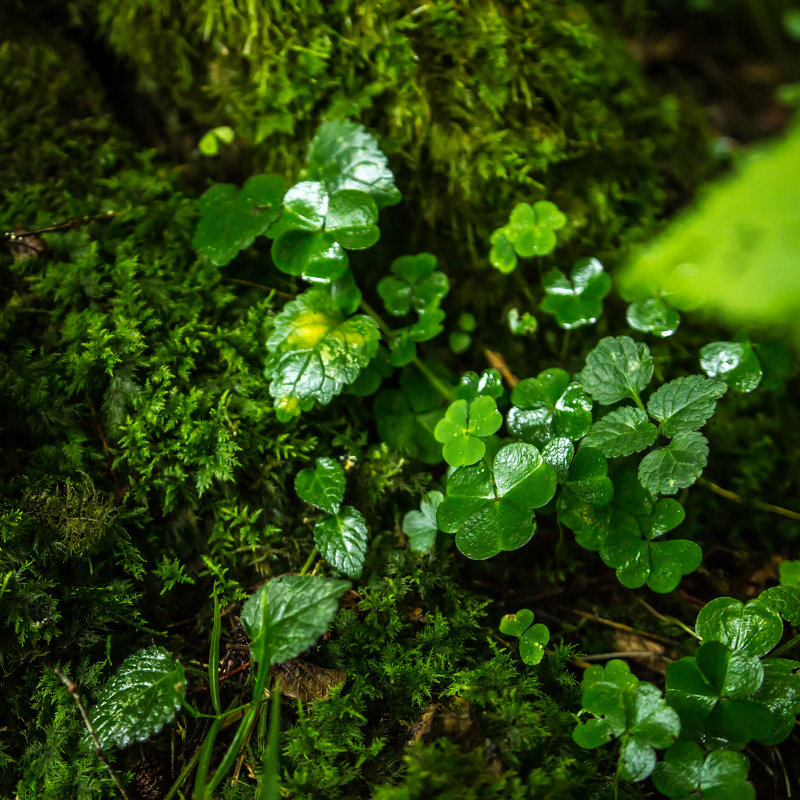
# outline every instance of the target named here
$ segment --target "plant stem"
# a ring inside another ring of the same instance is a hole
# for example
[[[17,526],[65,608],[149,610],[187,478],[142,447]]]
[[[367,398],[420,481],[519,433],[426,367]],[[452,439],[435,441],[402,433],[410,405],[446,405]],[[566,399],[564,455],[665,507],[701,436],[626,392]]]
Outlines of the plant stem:
[[[562,346],[560,351],[559,360],[562,367],[564,366],[568,353],[569,349],[570,335],[571,332],[568,328],[565,332],[562,342]]]
[[[311,565],[316,557],[318,553],[317,547],[314,547],[308,557],[305,563],[301,569],[299,575],[305,575]]]
[[[263,290],[291,300],[295,299],[296,295],[280,291],[268,286],[242,279],[240,279],[225,277],[222,281],[244,285]]]
[[[221,609],[217,589],[215,585],[213,593],[214,613],[212,634],[210,646],[208,675],[209,673],[209,687],[212,703],[215,711],[219,716],[222,712],[219,677],[219,653],[221,633]]]
[[[86,728],[93,742],[95,749],[95,754],[99,761],[104,765],[124,800],[130,800],[130,796],[127,793],[120,779],[110,764],[100,744],[99,740],[93,727],[85,707],[79,695],[77,685],[68,678],[61,670],[54,668],[54,672],[59,678],[73,698],[78,708]]]
[[[395,338],[397,334],[388,325],[382,318],[375,309],[370,306],[366,301],[362,299],[359,307],[376,322],[381,330],[390,340]]]
[[[732,491],[726,489],[704,478],[700,477],[697,482],[714,493],[731,501],[745,505],[748,501],[740,495]],[[775,505],[761,501],[757,499],[750,499],[749,501],[754,507],[780,515],[793,520],[800,521],[800,513]]]
[[[800,634],[797,634],[789,640],[787,642],[770,653],[770,657],[778,656],[790,650],[796,646],[800,641]]]
[[[185,781],[197,762],[200,755],[201,750],[199,747],[194,753],[191,758],[185,766],[172,786],[162,800],[171,800],[180,787]]]

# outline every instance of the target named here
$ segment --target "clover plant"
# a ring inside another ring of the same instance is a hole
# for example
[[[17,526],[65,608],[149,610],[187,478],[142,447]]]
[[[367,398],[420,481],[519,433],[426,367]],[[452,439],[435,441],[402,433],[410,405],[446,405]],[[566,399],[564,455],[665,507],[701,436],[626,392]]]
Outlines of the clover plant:
[[[598,258],[586,258],[577,262],[573,267],[569,278],[556,268],[544,275],[543,284],[545,296],[540,306],[542,310],[555,316],[558,324],[568,330],[582,327],[595,323],[602,312],[602,301],[611,289],[611,280]]]
[[[524,202],[517,204],[511,213],[507,224],[493,232],[490,238],[491,250],[489,256],[490,263],[501,272],[510,273],[516,269],[519,257],[527,258],[546,255],[552,252],[556,245],[556,231],[564,227],[567,217],[550,201],[538,201],[532,206]]]
[[[635,330],[646,333],[650,333],[660,338],[667,338],[676,332],[680,324],[680,314],[664,297],[649,297],[633,301],[628,306],[626,312],[626,319],[629,326]]]
[[[540,623],[533,624],[534,616],[533,612],[528,609],[522,609],[515,613],[506,615],[502,618],[499,626],[500,632],[509,635],[519,638],[519,650],[522,661],[530,666],[534,666],[540,662],[544,655],[544,648],[550,640],[550,633],[547,627]]]

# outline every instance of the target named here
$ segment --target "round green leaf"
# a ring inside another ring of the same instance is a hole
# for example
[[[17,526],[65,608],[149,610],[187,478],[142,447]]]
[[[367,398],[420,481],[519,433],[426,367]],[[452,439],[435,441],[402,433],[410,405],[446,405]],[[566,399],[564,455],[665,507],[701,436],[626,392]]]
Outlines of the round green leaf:
[[[665,338],[674,334],[680,325],[680,316],[677,310],[662,298],[652,297],[633,302],[627,307],[626,318],[629,326],[637,331],[654,334],[659,337]]]
[[[472,340],[468,334],[457,331],[450,332],[449,341],[450,350],[455,354],[459,354],[465,352],[470,346]]]
[[[708,454],[708,444],[706,438],[696,430],[690,432],[677,434],[666,447],[659,448],[645,455],[639,466],[638,474],[641,484],[653,494],[675,495],[679,490],[692,485],[697,479],[706,465]]]
[[[328,233],[299,230],[292,230],[281,235],[272,242],[271,255],[274,263],[282,271],[291,275],[300,276],[309,281],[320,282],[334,282],[343,276],[348,268],[348,259],[343,249]]]
[[[667,704],[660,689],[650,683],[642,682],[625,695],[627,718],[627,730],[630,737],[648,745],[662,749],[672,744],[680,733],[680,720],[677,712]]]
[[[315,543],[321,554],[336,570],[354,578],[360,577],[366,555],[368,532],[366,522],[358,510],[350,506],[345,506],[340,513],[325,518],[316,523],[314,530]]]
[[[647,414],[640,409],[626,406],[613,410],[593,424],[583,441],[585,445],[596,448],[608,457],[626,456],[643,450],[653,444],[657,435],[657,429],[648,419]]]
[[[723,381],[710,379],[699,375],[693,375],[676,379],[663,385],[653,393],[648,401],[647,408],[651,416],[660,422],[660,432],[667,437],[699,429],[714,413],[717,402],[726,392],[727,386]]]
[[[601,682],[611,683],[617,686],[620,690],[625,691],[638,685],[639,679],[631,673],[629,665],[621,659],[610,659],[605,666],[597,664],[591,665],[584,671],[581,687],[585,688],[594,683]]]
[[[378,283],[377,290],[388,312],[396,316],[407,314],[413,309],[421,314],[427,309],[436,308],[449,291],[449,280],[445,274],[437,270],[437,258],[429,253],[420,253],[412,256],[403,256],[394,260],[391,265],[391,275],[384,278]]]
[[[330,197],[324,224],[325,231],[340,245],[346,249],[357,250],[368,248],[378,240],[380,235],[377,225],[378,211],[376,204],[368,195],[360,191],[350,190],[343,190]]]
[[[656,765],[656,755],[653,748],[636,737],[626,736],[622,738],[618,767],[618,775],[624,780],[636,782],[646,779],[652,772]]]
[[[531,336],[535,334],[538,328],[538,322],[536,318],[528,312],[523,312],[522,315],[516,307],[508,311],[507,319],[510,332],[515,335],[526,336]]]
[[[581,384],[596,401],[605,405],[614,403],[627,398],[635,399],[649,383],[653,373],[653,361],[648,347],[644,344],[634,342],[629,336],[603,338],[587,356],[586,363],[578,378]]]
[[[545,295],[540,307],[544,311],[555,315],[558,324],[568,330],[585,326],[596,322],[602,312],[602,301],[611,289],[611,278],[605,273],[599,260],[593,258],[577,261],[569,279],[559,270],[554,269],[547,273],[542,281]]]
[[[542,458],[555,470],[559,482],[563,482],[567,479],[570,467],[575,453],[575,449],[570,439],[562,437],[550,440],[541,451]]]
[[[414,341],[411,337],[408,329],[404,329],[389,343],[389,360],[392,365],[396,367],[400,367],[405,366],[413,361],[417,355],[416,345]]]
[[[491,247],[489,255],[489,260],[493,267],[503,273],[507,274],[513,272],[516,268],[518,261],[513,243],[504,235],[504,229],[496,229],[491,235],[490,240]]]
[[[523,662],[528,665],[533,666],[541,662],[544,655],[544,648],[550,640],[550,633],[547,627],[540,623],[536,623],[523,633],[520,639],[520,656]]]
[[[533,624],[534,618],[534,613],[529,609],[521,609],[520,611],[503,616],[500,622],[499,629],[501,633],[512,636],[519,637]]]
[[[576,744],[586,749],[593,749],[601,746],[609,742],[612,738],[612,734],[610,726],[606,719],[594,718],[581,723],[573,730],[572,737]]]
[[[321,457],[316,459],[316,465],[314,469],[306,468],[300,471],[295,478],[295,490],[300,498],[311,505],[329,513],[334,514],[338,512],[343,498],[345,486],[345,476],[342,468],[333,458]]]
[[[779,615],[766,605],[757,600],[751,600],[746,605],[737,599],[726,597],[719,597],[707,603],[699,613],[696,622],[696,631],[702,640],[720,642],[728,646],[733,652],[759,656],[766,654],[778,644],[783,634],[783,623]]]
[[[627,716],[624,699],[624,691],[617,685],[602,681],[598,681],[583,687],[583,707],[594,715],[602,717],[608,721],[611,731],[615,736],[619,736],[626,730]]]
[[[186,690],[186,678],[181,664],[163,648],[154,646],[136,652],[125,659],[116,672],[100,692],[91,715],[93,726],[102,747],[114,746],[124,748],[137,741],[144,741],[162,729],[164,725],[172,720],[176,712],[181,706]]]
[[[671,498],[660,498],[655,504],[652,515],[640,516],[637,520],[644,537],[652,540],[672,530],[683,522],[685,515],[685,510],[677,501]]]
[[[608,465],[606,460],[600,452],[590,447],[581,446],[571,463],[567,477],[564,483],[565,488],[587,503],[594,506],[603,506],[610,502],[614,491],[613,484],[607,475],[608,471]]]
[[[444,459],[453,466],[464,466],[473,464],[481,459],[485,451],[485,446],[481,439],[493,435],[502,424],[502,416],[497,409],[496,401],[492,397],[483,395],[468,404],[466,400],[460,399],[451,404],[444,416],[437,424],[434,433],[436,440],[442,443]]]
[[[766,658],[761,661],[764,674],[764,680],[752,699],[760,703],[770,711],[777,724],[773,736],[760,740],[764,744],[773,746],[782,742],[791,734],[795,727],[797,715],[800,711],[800,662],[779,658]]]
[[[426,493],[421,503],[420,509],[407,512],[403,520],[402,527],[403,531],[408,537],[411,550],[420,553],[427,553],[432,549],[438,529],[436,518],[438,508],[444,496],[441,492],[433,490]]]
[[[490,396],[497,400],[501,398],[504,392],[502,377],[497,369],[491,368],[483,371],[480,375],[472,371],[463,373],[453,392],[453,396],[458,399],[465,399],[470,402],[480,396],[485,395]]]
[[[703,370],[709,377],[722,379],[735,391],[746,393],[754,390],[760,384],[762,376],[761,366],[750,343],[746,342],[715,342],[705,345],[700,352],[700,363]]]

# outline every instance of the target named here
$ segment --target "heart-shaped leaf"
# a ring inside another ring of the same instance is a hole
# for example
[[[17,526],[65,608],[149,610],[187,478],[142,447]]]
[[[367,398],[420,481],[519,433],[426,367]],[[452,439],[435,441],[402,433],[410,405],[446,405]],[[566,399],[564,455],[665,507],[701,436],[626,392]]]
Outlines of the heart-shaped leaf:
[[[95,731],[102,747],[114,746],[124,748],[137,741],[144,741],[162,729],[165,724],[171,721],[182,703],[186,690],[186,681],[184,671],[180,663],[162,647],[153,646],[136,652],[125,659],[116,672],[100,692],[91,716]]]
[[[691,486],[697,479],[706,465],[708,456],[708,442],[702,434],[696,430],[676,435],[666,447],[659,448],[645,455],[640,464],[638,472],[640,482],[647,489],[655,494],[674,495],[681,489]]]
[[[521,635],[519,644],[520,652],[520,656],[523,662],[530,666],[534,666],[542,661],[544,654],[544,649],[550,639],[550,633],[548,628],[544,625],[540,623],[536,623]]]
[[[552,468],[544,462],[537,448],[523,443],[513,443],[501,448],[496,455],[491,469],[484,463],[461,467],[453,472],[448,479],[446,495],[438,510],[437,517],[439,528],[446,532],[456,534],[456,544],[460,551],[470,558],[477,559],[489,558],[504,550],[514,550],[525,544],[534,534],[533,510],[545,504],[555,495],[556,477]]]
[[[696,632],[704,642],[712,641],[724,643],[735,653],[744,653],[756,656],[764,655],[778,644],[783,634],[783,624],[779,615],[768,606],[756,599],[745,604],[738,600],[728,597],[718,597],[706,604],[699,613],[696,622]]]
[[[579,260],[574,266],[569,279],[559,269],[553,269],[544,276],[543,285],[545,296],[540,306],[543,311],[554,314],[559,325],[568,330],[585,326],[596,322],[602,312],[602,301],[611,289],[611,281],[599,260],[593,258]]]
[[[572,493],[585,502],[593,506],[605,506],[612,500],[614,489],[612,482],[608,477],[608,465],[606,460],[600,452],[590,447],[581,446],[571,463],[566,479],[563,483],[565,490]]]
[[[778,658],[764,658],[761,662],[764,674],[763,682],[751,698],[768,708],[777,724],[773,736],[761,740],[764,745],[774,746],[785,740],[794,730],[797,716],[800,711],[800,662]]]
[[[621,407],[610,412],[593,424],[583,442],[586,446],[595,447],[608,457],[626,456],[643,450],[653,444],[658,432],[655,426],[649,421],[646,413],[639,408]]]
[[[471,371],[463,373],[458,384],[453,391],[453,396],[458,399],[465,399],[470,402],[480,396],[486,395],[498,400],[503,396],[504,392],[502,377],[497,369],[491,368],[483,371],[480,375]]]
[[[388,313],[398,316],[406,314],[413,309],[421,314],[427,309],[437,307],[449,291],[449,281],[446,275],[437,269],[437,258],[429,253],[420,253],[412,256],[402,256],[394,260],[390,266],[392,275],[383,278],[378,282],[377,290]]]
[[[790,585],[781,585],[768,588],[759,595],[759,601],[780,615],[790,624],[794,626],[800,626],[800,586]]]
[[[337,462],[330,458],[321,457],[316,460],[315,468],[305,468],[298,473],[295,479],[295,490],[300,498],[311,505],[329,513],[334,514],[338,512],[344,495],[345,485],[345,477],[343,469]]]
[[[587,356],[585,365],[578,377],[581,384],[596,401],[605,405],[614,403],[627,398],[637,400],[641,391],[649,384],[653,372],[653,361],[648,347],[642,343],[636,343],[628,336],[604,337]]]
[[[232,184],[215,184],[204,193],[199,201],[200,215],[197,228],[192,241],[195,250],[204,255],[216,266],[225,266],[242,250],[250,246],[258,235],[265,233],[281,214],[281,201],[284,195],[284,185],[281,177],[269,175],[257,175],[248,179],[240,191]]]
[[[746,393],[753,391],[761,382],[762,372],[760,363],[750,343],[746,341],[738,342],[715,342],[705,345],[700,352],[700,363],[703,370],[709,377],[722,379],[735,391]]]
[[[519,638],[533,623],[534,619],[534,613],[529,609],[522,609],[518,612],[504,615],[500,622],[499,629],[501,633]]]
[[[421,503],[420,509],[407,512],[403,520],[402,527],[403,531],[408,537],[411,550],[420,553],[427,553],[432,549],[438,529],[437,520],[436,520],[438,508],[445,496],[440,492],[433,490],[426,493]]]
[[[651,416],[660,422],[659,430],[664,436],[672,437],[678,434],[696,430],[703,426],[713,414],[718,400],[725,394],[727,387],[723,381],[715,380],[698,375],[692,375],[675,379],[663,385],[653,393],[648,401],[647,409]]]
[[[662,338],[669,337],[677,331],[680,323],[680,316],[677,310],[661,297],[652,297],[635,301],[628,306],[626,313],[626,319],[630,327],[640,332],[651,333]]]
[[[316,523],[314,530],[315,543],[320,553],[336,570],[354,578],[360,578],[366,554],[368,531],[365,520],[358,510],[350,506],[345,506],[340,512],[325,518]]]
[[[457,400],[450,405],[444,416],[437,424],[434,430],[435,439],[443,444],[443,457],[451,466],[464,466],[474,464],[483,457],[485,450],[483,438],[493,435],[502,425],[502,416],[497,409],[496,401],[492,397],[483,395],[469,403],[463,399]]]

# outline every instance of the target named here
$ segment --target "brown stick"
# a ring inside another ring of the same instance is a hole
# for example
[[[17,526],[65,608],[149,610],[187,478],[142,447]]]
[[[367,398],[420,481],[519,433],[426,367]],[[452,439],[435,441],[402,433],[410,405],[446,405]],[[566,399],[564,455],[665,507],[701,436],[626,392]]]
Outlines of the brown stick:
[[[115,784],[121,796],[126,800],[131,800],[124,787],[120,779],[112,767],[103,750],[79,694],[77,685],[73,682],[58,668],[54,668],[55,675],[57,675],[73,698],[78,708],[83,720],[85,726],[94,744],[96,757],[104,765]]]

